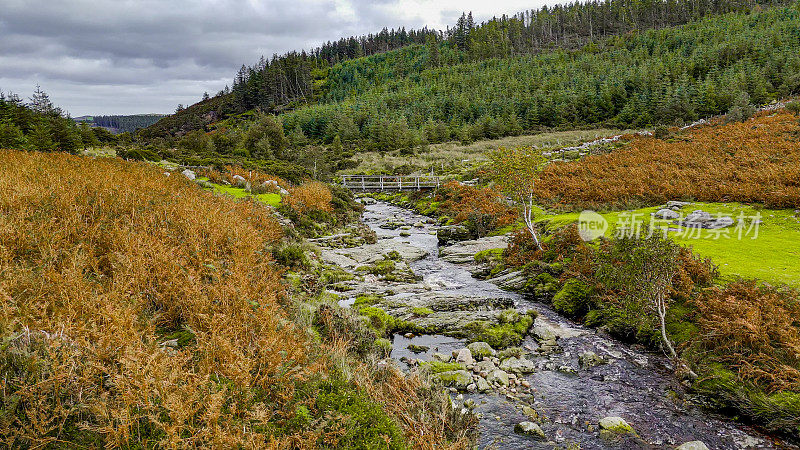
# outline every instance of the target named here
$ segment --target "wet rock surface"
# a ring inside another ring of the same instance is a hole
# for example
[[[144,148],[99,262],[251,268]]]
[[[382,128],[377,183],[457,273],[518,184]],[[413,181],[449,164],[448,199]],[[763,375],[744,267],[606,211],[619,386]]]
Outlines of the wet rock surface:
[[[473,262],[476,254],[483,251],[495,249],[504,249],[508,247],[508,243],[507,236],[497,236],[487,237],[479,239],[459,242],[441,249],[440,254],[440,258],[444,261],[460,264]]]
[[[672,373],[671,363],[660,355],[646,353],[612,339],[600,331],[588,329],[564,319],[546,305],[503,290],[503,282],[519,283],[522,276],[512,272],[503,280],[481,281],[470,276],[475,266],[470,262],[457,264],[441,259],[435,225],[426,218],[390,205],[369,202],[363,220],[378,234],[378,244],[363,251],[327,253],[329,258],[345,257],[351,260],[350,271],[372,259],[377,261],[393,250],[408,256],[402,260],[420,279],[410,283],[389,282],[368,277],[352,282],[353,292],[378,292],[386,296],[376,305],[396,317],[445,330],[454,330],[473,320],[497,320],[501,310],[511,307],[523,312],[533,308],[539,313],[519,349],[511,356],[483,344],[471,344],[463,339],[437,334],[423,335],[395,334],[390,357],[405,371],[421,370],[421,362],[431,361],[454,363],[460,357],[463,369],[450,370],[438,375],[453,394],[454,408],[478,415],[480,429],[479,448],[574,448],[591,449],[622,448],[709,448],[718,449],[775,448],[771,441],[755,431],[696,407]],[[618,417],[629,425],[633,433],[617,433],[601,426]],[[402,224],[393,229],[380,227],[388,221]],[[423,307],[433,311],[423,316],[415,315]]]

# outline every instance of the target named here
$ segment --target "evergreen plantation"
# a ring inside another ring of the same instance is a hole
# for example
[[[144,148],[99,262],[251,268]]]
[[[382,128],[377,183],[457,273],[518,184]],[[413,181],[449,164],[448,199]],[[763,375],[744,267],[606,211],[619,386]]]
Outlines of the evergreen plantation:
[[[745,93],[751,103],[762,104],[800,91],[800,12],[796,6],[748,14],[729,14],[708,18],[684,26],[617,36],[573,51],[559,50],[531,56],[500,58],[430,68],[428,49],[417,46],[378,56],[345,62],[330,69],[328,102],[283,114],[285,130],[301,129],[308,138],[329,142],[338,134],[343,141],[367,140],[381,150],[456,139],[466,141],[517,134],[525,130],[607,123],[625,127],[640,127],[660,123],[680,123],[728,111]]]
[[[457,28],[449,32],[452,37],[361,58],[347,60],[326,68],[322,61],[309,74],[312,85],[302,101],[284,91],[279,102],[268,92],[277,85],[262,77],[277,68],[275,64],[265,66],[263,71],[252,69],[249,78],[240,74],[232,94],[218,96],[186,109],[140,132],[141,137],[161,148],[180,146],[173,138],[194,130],[222,132],[228,136],[192,148],[195,155],[216,156],[232,155],[237,148],[237,157],[281,158],[247,146],[259,140],[243,140],[253,114],[235,115],[249,107],[278,113],[290,145],[296,149],[312,143],[364,150],[395,150],[454,140],[465,142],[531,132],[548,128],[570,128],[600,124],[617,127],[644,127],[659,124],[679,124],[753,104],[762,104],[800,92],[800,10],[796,4],[762,9],[759,5],[741,12],[712,15],[685,25],[616,34],[610,29],[608,38],[597,38],[582,46],[570,45],[585,38],[564,32],[555,41],[523,47],[509,44],[517,18],[492,21],[472,29],[469,48],[460,48]],[[503,31],[497,40],[483,35],[494,27]],[[597,37],[603,28],[594,28]]]

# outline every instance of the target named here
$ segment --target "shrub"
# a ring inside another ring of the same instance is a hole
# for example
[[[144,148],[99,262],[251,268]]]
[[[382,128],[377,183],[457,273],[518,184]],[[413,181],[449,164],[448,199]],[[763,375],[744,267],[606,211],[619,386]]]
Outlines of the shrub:
[[[644,136],[629,138],[626,146],[613,152],[568,163],[553,162],[545,166],[535,192],[542,202],[559,208],[590,209],[596,210],[609,207],[621,208],[642,203],[650,205],[662,204],[669,200],[689,198],[704,202],[732,202],[761,203],[769,207],[794,209],[800,202],[800,186],[795,182],[800,176],[800,147],[790,133],[797,129],[796,119],[786,111],[760,114],[747,123],[735,122],[724,124],[716,123],[680,132],[681,139],[666,141]]]
[[[514,223],[517,218],[517,211],[502,200],[497,190],[486,187],[476,187],[463,185],[455,181],[450,181],[441,187],[436,193],[435,200],[438,204],[438,213],[453,217],[454,223],[463,224],[474,237],[482,237],[492,231]]]
[[[314,317],[321,344],[307,328],[294,323],[287,307],[280,275],[267,248],[283,235],[267,208],[248,202],[233,202],[207,193],[181,177],[167,177],[155,166],[127,163],[119,159],[88,159],[70,155],[0,151],[0,222],[0,299],[4,307],[0,325],[0,447],[126,448],[197,447],[243,448],[268,442],[277,447],[316,447],[336,442],[350,448],[427,445],[468,447],[476,423],[453,412],[448,398],[416,377],[374,368],[352,357],[362,347],[364,356],[374,353],[376,337],[358,318],[324,304]],[[177,348],[163,348],[162,342],[177,339]],[[345,371],[351,382],[341,381]]]
[[[726,119],[729,122],[743,122],[752,117],[756,111],[755,107],[751,104],[749,95],[745,92],[741,92],[737,97],[731,107],[727,112]]]
[[[135,160],[142,161],[160,161],[161,157],[156,153],[150,149],[144,148],[135,147],[127,150],[122,149],[118,149],[116,153],[118,157],[125,159]]]
[[[317,395],[315,406],[320,412],[326,415],[324,423],[329,428],[325,434],[326,438],[316,442],[321,446],[330,446],[338,448],[378,448],[401,449],[406,448],[405,439],[396,423],[391,420],[383,410],[380,405],[367,397],[355,387],[341,382],[326,382],[321,386]]]
[[[656,126],[653,132],[653,136],[657,139],[665,140],[672,136],[669,127],[662,125],[658,125],[660,126]]]
[[[789,102],[786,106],[786,110],[790,112],[796,116],[800,116],[800,101],[797,100]]]
[[[0,440],[6,445],[45,446],[57,439],[66,446],[181,446],[186,436],[193,436],[193,445],[245,445],[255,432],[242,429],[237,414],[222,414],[222,404],[248,415],[268,404],[270,412],[254,426],[268,428],[269,416],[287,406],[295,388],[315,369],[302,334],[287,320],[277,301],[282,289],[270,255],[262,250],[282,235],[279,226],[264,209],[247,203],[233,203],[206,193],[180,177],[164,177],[159,168],[112,159],[87,159],[69,155],[4,151],[0,160],[0,208],[5,226],[0,229],[1,298],[7,309],[0,322],[4,343],[0,348],[4,419],[0,423]],[[194,341],[178,338],[187,348],[168,353],[159,347],[159,330],[178,330],[186,326],[193,331]],[[252,401],[254,391],[263,399],[260,407]]]
[[[306,213],[312,211],[332,212],[333,208],[331,202],[333,198],[330,190],[326,184],[319,182],[307,182],[296,188],[289,189],[290,194],[285,200],[286,204],[290,207],[301,213]]]
[[[278,263],[289,268],[306,267],[309,261],[306,255],[306,250],[302,244],[295,242],[283,243],[274,248],[272,252],[273,256]]]
[[[724,287],[716,287],[709,290],[695,302],[698,312],[699,336],[693,345],[702,351],[705,359],[721,363],[735,371],[738,378],[762,386],[769,392],[784,390],[800,391],[800,313],[800,301],[797,291],[760,285],[753,281],[738,280]]]
[[[472,328],[470,340],[473,342],[482,341],[488,343],[492,348],[499,349],[520,345],[533,323],[534,317],[530,314],[522,314],[515,310],[511,309],[501,312],[498,317],[499,324],[492,326],[486,326],[479,323],[474,324]]]

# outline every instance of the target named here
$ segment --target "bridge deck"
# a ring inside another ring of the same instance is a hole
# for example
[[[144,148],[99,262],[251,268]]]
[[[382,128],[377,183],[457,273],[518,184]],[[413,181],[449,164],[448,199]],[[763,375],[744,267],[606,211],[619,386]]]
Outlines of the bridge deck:
[[[400,176],[378,175],[342,175],[342,186],[352,190],[363,191],[388,191],[417,190],[438,188],[440,185],[440,178],[435,176]]]

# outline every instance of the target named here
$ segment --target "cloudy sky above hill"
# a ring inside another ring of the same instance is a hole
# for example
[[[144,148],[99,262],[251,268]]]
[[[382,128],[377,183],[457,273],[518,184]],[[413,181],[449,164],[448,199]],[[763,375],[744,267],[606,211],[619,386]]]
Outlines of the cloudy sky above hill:
[[[96,114],[172,113],[177,105],[196,103],[205,91],[213,94],[229,84],[241,64],[253,64],[263,55],[312,48],[328,40],[380,31],[383,27],[430,28],[442,29],[453,25],[462,11],[472,11],[478,23],[495,15],[510,14],[544,5],[544,0],[457,1],[409,0],[295,0],[289,1],[267,0],[113,0],[0,0],[0,90],[28,98],[39,83],[54,102],[75,116]]]

